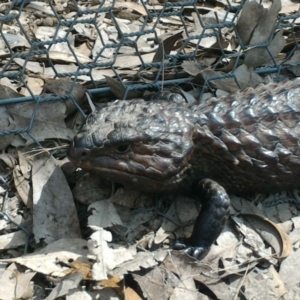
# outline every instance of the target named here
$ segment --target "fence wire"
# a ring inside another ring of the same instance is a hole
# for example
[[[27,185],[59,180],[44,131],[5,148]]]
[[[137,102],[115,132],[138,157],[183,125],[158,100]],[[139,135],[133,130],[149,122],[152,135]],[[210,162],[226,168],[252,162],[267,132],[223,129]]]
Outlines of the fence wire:
[[[183,89],[197,91],[196,97],[200,98],[209,89],[228,87],[235,83],[238,89],[261,82],[270,75],[275,81],[285,77],[298,77],[300,64],[299,53],[299,25],[300,21],[299,4],[284,6],[278,1],[259,3],[255,2],[222,0],[205,2],[153,0],[132,2],[96,0],[80,1],[51,0],[47,1],[15,0],[0,2],[0,136],[4,136],[18,133],[27,134],[37,142],[40,140],[30,131],[36,120],[41,103],[48,102],[55,107],[58,101],[71,101],[80,109],[75,93],[78,84],[86,87],[91,95],[100,100],[111,92],[115,95],[126,99],[142,95],[145,91],[177,86]],[[13,119],[17,109],[24,110],[23,103],[32,102],[31,111],[26,111],[26,121],[14,124]],[[44,86],[50,80],[57,80],[57,90],[65,79],[69,79],[68,89],[63,92],[56,92],[55,85],[49,92]]]

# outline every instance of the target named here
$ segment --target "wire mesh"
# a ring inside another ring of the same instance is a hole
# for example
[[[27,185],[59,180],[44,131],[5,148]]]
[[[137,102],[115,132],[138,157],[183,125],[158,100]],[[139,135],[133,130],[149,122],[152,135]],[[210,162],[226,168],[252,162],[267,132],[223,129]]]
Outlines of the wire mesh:
[[[216,1],[200,2],[194,0],[182,1],[151,0],[134,2],[96,0],[90,1],[48,1],[14,0],[0,3],[0,83],[1,91],[0,112],[5,123],[0,124],[0,135],[5,136],[10,134],[25,133],[38,142],[30,130],[37,117],[40,104],[46,102],[54,103],[70,99],[79,108],[73,93],[77,83],[86,85],[91,95],[98,97],[112,90],[107,78],[114,78],[119,85],[124,99],[130,98],[137,91],[142,93],[150,89],[160,90],[166,87],[189,84],[191,88],[201,89],[200,97],[206,89],[214,87],[216,82],[235,82],[240,89],[245,86],[241,78],[241,65],[252,77],[253,72],[262,78],[272,75],[275,80],[284,75],[298,76],[300,63],[299,57],[299,5],[282,7],[279,1],[260,4],[253,5],[253,25],[259,10],[263,14],[265,23],[261,21],[252,29],[248,19],[242,17],[243,13],[249,15],[249,6],[251,2]],[[34,102],[33,110],[27,113],[27,122],[22,126],[10,126],[10,118],[5,119],[13,105],[19,105],[28,102]],[[37,90],[32,82],[33,77],[43,81],[41,85],[51,79],[62,80],[70,77],[72,82],[64,93],[45,93],[41,87]]]

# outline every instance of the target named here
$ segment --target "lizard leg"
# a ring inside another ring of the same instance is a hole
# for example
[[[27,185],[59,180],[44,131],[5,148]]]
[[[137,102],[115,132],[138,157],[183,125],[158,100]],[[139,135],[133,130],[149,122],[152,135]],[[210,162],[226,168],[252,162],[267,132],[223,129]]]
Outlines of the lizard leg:
[[[230,199],[224,188],[214,181],[209,179],[200,180],[199,187],[200,198],[202,201],[202,209],[196,220],[192,234],[190,238],[180,240],[176,241],[173,247],[176,250],[185,250],[185,252],[198,259],[206,255],[210,247],[218,237],[222,231],[229,214]]]

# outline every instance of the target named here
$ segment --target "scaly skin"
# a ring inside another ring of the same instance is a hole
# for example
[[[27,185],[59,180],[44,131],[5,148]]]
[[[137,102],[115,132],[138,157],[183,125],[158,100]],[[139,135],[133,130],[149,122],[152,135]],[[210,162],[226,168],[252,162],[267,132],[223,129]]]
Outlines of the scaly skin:
[[[214,199],[206,201],[205,209],[201,216],[203,221],[198,218],[191,239],[181,244],[177,243],[175,248],[187,248],[189,252],[196,256],[206,250],[219,234],[224,224],[228,213],[229,199],[225,191],[243,193],[275,191],[300,187],[300,79],[278,84],[271,84],[252,88],[219,98],[212,98],[190,106],[166,101],[154,101],[146,102],[140,99],[129,101],[117,101],[110,103],[104,108],[92,113],[87,119],[86,124],[76,137],[68,152],[69,158],[81,168],[101,174],[105,177],[120,183],[153,192],[172,191],[176,190],[189,191],[199,181],[203,192]],[[211,215],[218,210],[216,216]]]

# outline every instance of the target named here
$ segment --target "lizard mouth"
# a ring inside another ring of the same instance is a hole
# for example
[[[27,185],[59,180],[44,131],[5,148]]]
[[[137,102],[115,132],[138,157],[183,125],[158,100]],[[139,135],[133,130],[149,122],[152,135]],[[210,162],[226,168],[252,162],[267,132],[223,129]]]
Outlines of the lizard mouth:
[[[147,192],[164,191],[173,190],[180,180],[187,167],[185,167],[177,172],[174,171],[168,174],[160,172],[152,168],[147,168],[134,162],[133,165],[127,163],[109,156],[99,155],[92,155],[90,149],[70,147],[67,154],[71,162],[77,166],[92,173],[100,174],[103,177],[124,185],[133,187]]]
[[[138,174],[111,168],[99,167],[90,171],[94,172],[102,176],[115,182],[141,190],[148,192],[165,191],[170,190],[171,188],[170,184],[167,183],[167,181],[161,181],[148,177],[144,175]],[[86,167],[83,168],[87,169]]]

